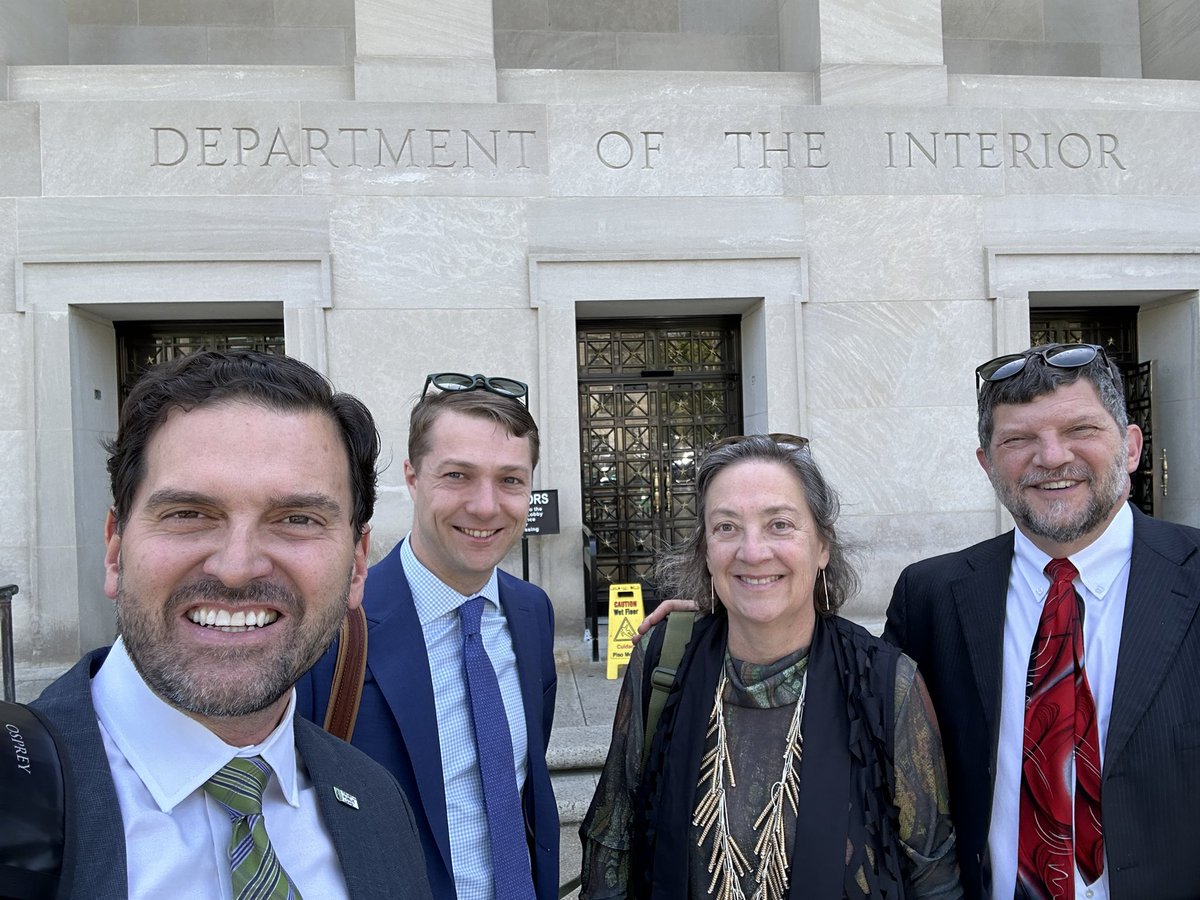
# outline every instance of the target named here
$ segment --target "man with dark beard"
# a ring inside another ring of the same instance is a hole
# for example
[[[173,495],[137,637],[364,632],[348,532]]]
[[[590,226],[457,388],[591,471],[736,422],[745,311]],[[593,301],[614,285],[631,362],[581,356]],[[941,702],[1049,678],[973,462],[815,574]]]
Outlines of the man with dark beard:
[[[335,394],[323,376],[297,360],[248,351],[199,352],[151,369],[136,383],[123,407],[108,462],[114,501],[106,522],[105,589],[115,604],[120,635],[112,648],[91,652],[32,705],[56,735],[66,774],[66,846],[59,897],[114,898],[429,898],[429,890],[410,808],[392,777],[363,754],[294,715],[294,683],[328,647],[347,610],[361,603],[375,490],[378,436],[369,410],[349,394]]]
[[[1196,853],[1194,816],[1200,808],[1200,722],[1195,700],[1200,668],[1200,531],[1148,518],[1126,502],[1142,447],[1142,432],[1128,421],[1119,373],[1100,346],[1052,344],[992,360],[978,368],[979,458],[998,496],[1015,521],[1017,529],[959,552],[915,563],[900,575],[889,607],[885,635],[917,661],[941,722],[964,887],[972,898],[1092,898],[1200,898],[1200,854]]]

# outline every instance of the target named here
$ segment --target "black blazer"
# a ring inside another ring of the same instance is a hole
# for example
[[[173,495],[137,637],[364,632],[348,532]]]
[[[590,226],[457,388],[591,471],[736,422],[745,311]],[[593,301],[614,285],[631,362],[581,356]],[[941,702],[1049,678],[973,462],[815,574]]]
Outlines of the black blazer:
[[[320,813],[331,834],[351,898],[359,900],[430,900],[430,892],[411,810],[393,778],[368,757],[297,716],[294,723],[296,747],[318,791]],[[56,732],[66,780],[66,837],[59,900],[124,900],[128,895],[124,829],[116,793],[90,693],[90,681],[108,652],[104,649],[90,653],[31,704]],[[359,810],[338,802],[332,791],[335,784],[357,798]]]
[[[1200,795],[1200,530],[1152,519],[1133,508],[1134,534],[1129,584],[1103,768],[1102,807],[1111,896],[1115,900],[1194,900],[1200,896],[1200,826],[1196,825]],[[1012,531],[962,551],[918,562],[902,572],[891,599],[884,636],[916,660],[931,695],[942,731],[963,881],[969,899],[988,896],[987,834],[990,821],[1001,693],[1004,615],[1014,544]]]
[[[353,743],[397,777],[414,810],[433,896],[439,900],[455,900],[439,736],[431,675],[424,638],[402,562],[401,544],[397,544],[387,556],[369,570],[363,601],[368,623],[368,662]],[[559,818],[545,756],[550,737],[557,685],[553,649],[554,621],[550,599],[540,588],[500,570],[498,576],[500,599],[512,638],[526,720],[529,763],[522,802],[537,900],[557,900],[559,884]],[[297,685],[297,714],[323,723],[336,661],[336,642]]]

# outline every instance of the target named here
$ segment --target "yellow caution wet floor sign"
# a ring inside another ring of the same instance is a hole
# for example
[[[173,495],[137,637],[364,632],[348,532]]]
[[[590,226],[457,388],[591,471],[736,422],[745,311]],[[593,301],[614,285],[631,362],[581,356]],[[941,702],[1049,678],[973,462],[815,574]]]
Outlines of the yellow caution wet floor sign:
[[[607,655],[607,679],[616,679],[619,666],[629,663],[633,650],[633,638],[636,634],[637,628],[644,616],[643,611],[642,589],[640,584],[611,584],[609,591],[609,604]]]

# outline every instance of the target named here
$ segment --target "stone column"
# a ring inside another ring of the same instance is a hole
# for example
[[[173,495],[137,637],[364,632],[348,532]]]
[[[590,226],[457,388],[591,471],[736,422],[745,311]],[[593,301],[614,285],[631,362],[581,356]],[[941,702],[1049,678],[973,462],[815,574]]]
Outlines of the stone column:
[[[824,105],[939,105],[947,102],[946,72],[943,61],[941,0],[806,0],[788,0],[780,6],[781,48],[790,49],[798,70],[809,70],[816,54],[816,85],[819,102]]]
[[[0,5],[0,101],[8,100],[8,66],[49,65],[64,65],[68,63],[68,29],[66,4],[46,2],[42,0],[9,0]]]
[[[355,99],[422,102],[497,102],[492,0],[445,0],[436,4],[423,0],[355,0],[355,32],[356,36]]]

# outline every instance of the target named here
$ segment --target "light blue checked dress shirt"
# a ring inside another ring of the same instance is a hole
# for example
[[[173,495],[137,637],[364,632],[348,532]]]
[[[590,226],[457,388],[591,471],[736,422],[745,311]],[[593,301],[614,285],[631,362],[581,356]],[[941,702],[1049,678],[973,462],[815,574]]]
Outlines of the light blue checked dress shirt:
[[[446,797],[453,874],[459,900],[490,900],[494,897],[490,846],[462,655],[462,636],[457,608],[474,595],[486,598],[481,621],[482,640],[497,676],[512,739],[517,787],[522,791],[526,778],[528,751],[526,725],[516,661],[507,621],[500,607],[497,575],[494,569],[485,587],[468,597],[446,586],[416,558],[406,537],[401,549],[402,561],[425,640],[433,687]]]

